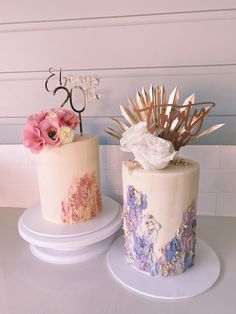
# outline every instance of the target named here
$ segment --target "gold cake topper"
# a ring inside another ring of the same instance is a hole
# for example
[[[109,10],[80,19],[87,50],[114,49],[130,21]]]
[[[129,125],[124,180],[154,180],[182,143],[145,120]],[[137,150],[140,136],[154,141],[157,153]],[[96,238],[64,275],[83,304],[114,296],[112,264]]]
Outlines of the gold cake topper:
[[[65,97],[63,101],[59,107],[62,107],[69,101],[72,110],[79,114],[80,122],[80,133],[83,134],[82,119],[81,113],[84,111],[88,103],[90,103],[100,99],[102,96],[96,93],[96,89],[100,82],[101,77],[94,75],[87,76],[75,75],[71,74],[67,76],[63,76],[61,68],[59,71],[58,84],[51,89],[49,87],[49,83],[51,79],[55,76],[58,71],[53,68],[49,68],[49,75],[45,82],[45,88],[48,92],[52,92],[54,96],[58,91],[64,91]],[[73,99],[75,92],[82,93],[83,103],[80,109],[74,103]]]
[[[201,132],[202,125],[204,120],[208,115],[210,111],[216,104],[212,102],[205,102],[195,103],[195,94],[190,95],[184,102],[183,105],[178,105],[179,93],[177,86],[171,93],[167,102],[166,92],[164,86],[159,87],[158,85],[155,86],[151,85],[149,95],[143,87],[141,92],[137,92],[136,101],[135,101],[128,97],[129,107],[120,106],[121,112],[126,121],[132,126],[142,121],[146,121],[149,132],[162,138],[171,141],[176,151],[194,140],[211,133],[224,125],[225,124],[217,124]],[[122,133],[129,128],[125,123],[118,119],[113,117],[112,119],[119,129],[118,131],[112,128],[107,128],[106,133],[118,139],[122,138]]]

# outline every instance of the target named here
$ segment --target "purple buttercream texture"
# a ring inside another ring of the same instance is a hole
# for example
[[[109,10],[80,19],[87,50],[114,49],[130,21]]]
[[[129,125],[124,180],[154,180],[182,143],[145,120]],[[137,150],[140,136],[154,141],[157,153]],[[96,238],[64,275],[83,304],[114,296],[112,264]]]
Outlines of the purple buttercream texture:
[[[123,223],[125,243],[125,251],[129,263],[139,270],[150,274],[153,276],[163,276],[176,275],[182,273],[193,266],[195,256],[196,236],[196,218],[195,201],[184,211],[181,223],[176,233],[174,238],[161,248],[160,253],[156,254],[154,249],[156,241],[158,241],[158,230],[162,227],[158,221],[151,215],[147,215],[148,200],[145,194],[136,190],[134,186],[128,186],[126,196],[124,197],[123,218]],[[145,218],[145,230],[138,228]],[[142,231],[140,235],[140,230]]]

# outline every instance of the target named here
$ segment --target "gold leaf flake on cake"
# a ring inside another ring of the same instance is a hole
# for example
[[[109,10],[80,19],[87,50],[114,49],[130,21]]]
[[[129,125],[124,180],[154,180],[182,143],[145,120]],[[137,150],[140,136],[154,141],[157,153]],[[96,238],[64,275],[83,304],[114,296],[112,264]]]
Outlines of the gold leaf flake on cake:
[[[68,223],[72,224],[80,222],[84,222],[89,220],[95,217],[102,210],[102,206],[101,195],[97,180],[95,173],[90,174],[86,173],[83,177],[74,177],[71,184],[68,190],[68,194],[62,202],[61,214],[61,218],[63,223]]]
[[[170,161],[170,165],[172,165],[176,167],[187,167],[191,165],[192,163],[191,161],[181,158],[177,158],[177,159]]]
[[[126,166],[127,165],[129,172],[131,173],[135,170],[139,169],[143,169],[143,168],[140,164],[139,162],[130,160],[127,160],[123,162]]]

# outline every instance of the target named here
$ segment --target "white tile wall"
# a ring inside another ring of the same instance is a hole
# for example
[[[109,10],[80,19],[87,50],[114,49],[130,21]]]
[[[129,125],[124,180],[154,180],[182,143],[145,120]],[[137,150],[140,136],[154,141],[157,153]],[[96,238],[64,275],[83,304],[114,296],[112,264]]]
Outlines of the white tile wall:
[[[200,163],[201,169],[219,169],[220,159],[219,155],[220,147],[221,146],[216,146],[214,145],[210,146],[206,145],[206,146],[193,145],[189,145],[189,146],[182,147],[180,151],[180,155],[191,159],[196,160]]]
[[[229,216],[236,216],[236,193],[218,193],[217,198],[216,215],[222,216],[220,215]]]
[[[205,215],[210,215],[214,216],[216,214],[216,210],[217,194],[215,193],[199,193],[197,205],[197,210],[198,214]]]
[[[224,147],[220,147],[220,152],[219,156],[220,168],[226,170],[236,170],[236,162],[235,153],[236,149],[235,146],[222,146]]]
[[[207,215],[236,216],[236,146],[206,146],[196,145],[182,148],[180,152],[181,156],[190,158],[198,161],[201,166],[198,207],[198,214]],[[39,195],[38,191],[34,155],[32,154],[21,145],[0,145],[0,207],[28,207],[39,199]],[[120,151],[117,145],[100,146],[100,159],[102,192],[120,202],[122,201],[122,189],[121,164],[123,160],[131,158],[131,154]]]

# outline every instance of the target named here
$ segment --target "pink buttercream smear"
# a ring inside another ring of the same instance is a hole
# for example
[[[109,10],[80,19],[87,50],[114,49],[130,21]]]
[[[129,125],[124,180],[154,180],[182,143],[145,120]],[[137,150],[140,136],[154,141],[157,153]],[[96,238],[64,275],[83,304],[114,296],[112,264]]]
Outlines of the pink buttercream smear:
[[[94,173],[90,174],[86,174],[82,177],[74,177],[70,186],[68,190],[68,194],[66,198],[62,202],[61,217],[63,223],[75,224],[80,222],[84,222],[89,220],[93,218],[101,211],[102,207],[101,195],[99,187],[97,181],[97,179]]]

